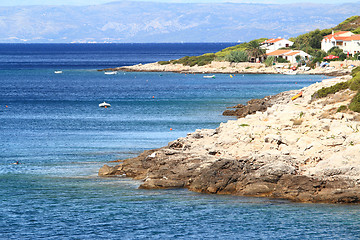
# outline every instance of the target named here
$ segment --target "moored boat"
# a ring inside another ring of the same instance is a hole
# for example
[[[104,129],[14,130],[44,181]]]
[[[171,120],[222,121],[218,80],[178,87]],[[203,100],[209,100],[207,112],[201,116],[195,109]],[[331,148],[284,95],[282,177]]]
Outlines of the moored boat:
[[[117,74],[117,71],[105,71],[104,74],[109,75],[113,75]]]
[[[208,76],[203,76],[203,78],[215,78],[215,75],[210,75]]]
[[[99,104],[99,107],[105,107],[103,108],[111,107],[111,106],[108,102],[107,104],[104,100],[104,102]]]

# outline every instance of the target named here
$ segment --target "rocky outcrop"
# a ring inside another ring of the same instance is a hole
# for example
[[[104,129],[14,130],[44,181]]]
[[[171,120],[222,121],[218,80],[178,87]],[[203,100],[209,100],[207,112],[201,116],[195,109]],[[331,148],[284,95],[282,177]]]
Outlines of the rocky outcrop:
[[[237,105],[229,108],[235,109],[233,110],[228,109],[223,112],[224,117],[225,116],[236,116],[240,118],[242,118],[248,115],[253,114],[257,112],[263,112],[267,110],[267,108],[272,106],[277,103],[287,101],[288,103],[289,99],[288,96],[294,93],[296,91],[290,91],[286,92],[283,92],[273,96],[267,96],[261,99],[252,99],[247,102],[246,105],[240,104]]]
[[[143,152],[138,157],[124,160],[122,164],[112,167],[104,166],[99,172],[100,176],[121,175],[143,180],[140,188],[150,189],[159,188],[187,188],[192,191],[215,194],[228,194],[289,199],[294,201],[307,202],[360,203],[360,129],[359,114],[348,112],[336,112],[338,106],[348,104],[353,93],[348,90],[336,94],[325,99],[312,101],[311,96],[317,89],[332,85],[337,82],[347,80],[347,78],[337,78],[318,83],[302,89],[303,97],[293,101],[289,100],[297,91],[285,92],[274,98],[268,100],[276,102],[263,111],[221,124],[217,129],[206,129],[198,130],[174,141],[162,148]]]

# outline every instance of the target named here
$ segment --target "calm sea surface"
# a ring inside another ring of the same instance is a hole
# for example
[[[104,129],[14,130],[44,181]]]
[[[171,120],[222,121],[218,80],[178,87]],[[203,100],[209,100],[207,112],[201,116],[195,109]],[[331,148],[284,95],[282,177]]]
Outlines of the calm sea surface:
[[[166,60],[209,52],[215,52],[232,44],[205,44],[4,44],[0,45],[0,239],[226,239],[360,239],[360,206],[317,204],[300,204],[279,200],[198,194],[184,190],[137,190],[139,182],[124,178],[97,178],[97,171],[103,164],[115,159],[132,157],[147,149],[160,147],[199,128],[214,128],[231,118],[220,115],[228,107],[255,98],[303,87],[322,80],[324,76],[237,75],[232,78],[226,74],[218,74],[215,79],[204,79],[202,75],[189,75],[169,73],[121,73],[117,75],[106,75],[97,69]],[[111,102],[112,108],[102,109],[97,106],[103,101]],[[54,70],[62,70],[64,74],[54,74]],[[23,164],[13,165],[17,161]]]

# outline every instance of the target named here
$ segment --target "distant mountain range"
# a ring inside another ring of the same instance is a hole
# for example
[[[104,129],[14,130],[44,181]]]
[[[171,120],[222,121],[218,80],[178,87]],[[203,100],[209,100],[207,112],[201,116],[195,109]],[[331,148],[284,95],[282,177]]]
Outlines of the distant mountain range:
[[[61,42],[226,42],[247,41],[262,37],[294,37],[300,34],[319,28],[331,28],[349,17],[360,13],[360,2],[339,5],[323,4],[284,4],[280,5],[262,4],[220,3],[170,3],[132,2],[122,1],[102,5],[82,6],[36,6],[14,7],[0,7],[0,42],[5,43],[30,42],[39,42],[44,43]]]

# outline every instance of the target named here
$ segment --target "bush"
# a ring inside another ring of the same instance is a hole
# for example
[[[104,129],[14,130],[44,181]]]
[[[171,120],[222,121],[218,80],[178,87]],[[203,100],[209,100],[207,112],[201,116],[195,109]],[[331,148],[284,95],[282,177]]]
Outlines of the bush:
[[[247,53],[244,51],[233,51],[231,52],[225,56],[225,60],[229,62],[247,62],[249,57]]]
[[[341,105],[337,110],[337,112],[342,112],[347,110],[347,106],[343,105]]]
[[[175,64],[177,64],[175,63],[186,65],[191,67],[196,65],[201,66],[203,66],[211,63],[215,58],[215,54],[213,53],[209,53],[199,56],[186,56],[177,60],[173,61],[170,61]]]
[[[359,91],[360,89],[360,73],[356,74],[350,81],[350,87],[349,85],[350,90],[357,91]]]
[[[353,34],[360,34],[360,27],[357,28],[351,32],[355,33]]]
[[[341,90],[345,90],[345,89],[349,88],[350,82],[351,81],[346,81],[348,82],[344,82],[338,83],[330,87],[323,88],[314,93],[312,97],[315,98],[321,98],[325,97],[330,94],[333,94]]]
[[[170,61],[159,61],[158,64],[163,65],[171,64],[170,63]]]
[[[360,91],[359,91],[352,100],[349,106],[349,109],[355,112],[360,112]]]
[[[275,59],[275,57],[274,56],[270,56],[264,61],[266,62],[264,62],[267,67],[271,66],[271,64],[272,66]]]
[[[357,91],[357,93],[353,99],[352,99],[350,104],[348,108],[352,111],[356,112],[360,112],[360,67],[358,67],[352,70],[352,74],[353,78],[346,82],[344,82],[338,83],[330,87],[320,89],[315,93],[314,93],[312,97],[315,98],[320,98],[325,97],[330,94],[333,94],[341,90],[344,90],[349,88],[350,90]],[[338,112],[344,111],[346,110],[346,106],[340,106],[337,111]]]
[[[356,74],[360,72],[360,66],[359,66],[355,68],[354,68],[351,73],[352,77],[355,77],[355,75],[358,75]]]
[[[347,54],[344,54],[342,49],[341,49],[337,46],[336,46],[332,48],[326,53],[329,55],[334,55],[340,57],[336,59],[333,59],[333,61],[341,61],[345,60],[347,56],[345,55]]]

